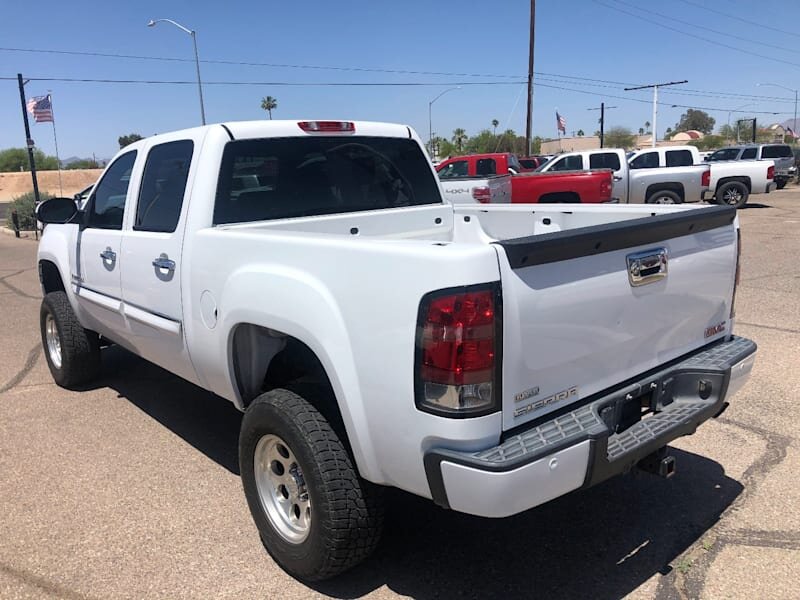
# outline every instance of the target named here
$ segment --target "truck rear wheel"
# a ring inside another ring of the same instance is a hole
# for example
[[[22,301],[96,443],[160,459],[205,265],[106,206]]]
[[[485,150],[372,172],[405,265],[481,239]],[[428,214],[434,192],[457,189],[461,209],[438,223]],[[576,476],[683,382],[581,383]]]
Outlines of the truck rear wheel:
[[[783,189],[786,185],[788,180],[784,179],[776,180],[778,179],[775,180],[777,189],[779,190]]]
[[[744,183],[737,181],[731,181],[719,187],[715,196],[717,203],[725,205],[725,204],[739,208],[745,205],[749,196],[749,191]]]
[[[83,328],[73,311],[65,292],[56,290],[45,295],[40,308],[40,328],[43,348],[48,366],[55,382],[60,386],[70,388],[90,381],[96,378],[100,370],[100,352],[98,334]]]
[[[274,389],[256,398],[248,408],[242,422],[239,447],[240,470],[246,499],[264,545],[269,553],[284,570],[301,579],[316,581],[332,577],[356,565],[372,552],[380,539],[383,517],[381,489],[359,477],[347,449],[328,422],[311,404],[295,393],[285,389]]]
[[[647,199],[646,203],[651,204],[678,204],[682,202],[681,197],[676,193],[668,190],[656,191]]]

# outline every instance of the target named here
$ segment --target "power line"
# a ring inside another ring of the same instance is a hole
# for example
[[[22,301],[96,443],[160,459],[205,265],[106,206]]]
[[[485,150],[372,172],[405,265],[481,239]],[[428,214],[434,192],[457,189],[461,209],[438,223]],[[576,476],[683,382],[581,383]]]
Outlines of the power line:
[[[285,68],[361,72],[424,75],[473,77],[508,78],[518,78],[520,75],[507,75],[441,72],[355,67],[342,67],[315,65],[291,64],[239,61],[220,59],[201,59],[200,63],[245,66],[253,66],[277,68]],[[0,47],[0,51],[15,52],[52,54],[109,58],[174,62],[188,62],[195,63],[194,59],[175,57],[168,57],[81,51]]]
[[[705,30],[720,35],[728,36],[730,33],[695,24],[651,10],[640,7],[621,0],[612,0],[615,2],[629,7],[642,12],[650,14],[695,28]],[[786,52],[798,54],[800,51],[793,49],[771,44],[762,40],[755,40],[743,37],[737,34],[736,40],[751,43],[766,47],[772,48]]]
[[[403,87],[458,85],[463,86],[498,85],[523,85],[525,80],[513,81],[425,82],[293,82],[271,81],[204,81],[203,85],[254,86],[288,86],[311,87],[315,86],[326,87],[370,86]],[[58,77],[27,77],[28,81],[41,81],[75,83],[141,84],[160,85],[196,85],[196,81],[176,80],[111,79],[80,78]],[[7,77],[0,77],[0,80],[11,80],[17,78]]]
[[[800,37],[798,33],[780,29],[767,25],[756,23],[751,20],[717,10],[709,8],[700,4],[686,0],[679,0],[686,4],[705,10],[712,13],[745,23],[752,26],[753,25],[787,35],[798,37]]]
[[[800,63],[798,63],[746,50],[727,44],[686,32],[682,30],[636,14],[615,6],[603,3],[599,0],[593,0],[596,4],[615,11],[620,12],[641,20],[678,33],[685,36],[700,40],[707,43],[723,47],[745,54],[776,62],[790,65],[796,67],[800,67]]]

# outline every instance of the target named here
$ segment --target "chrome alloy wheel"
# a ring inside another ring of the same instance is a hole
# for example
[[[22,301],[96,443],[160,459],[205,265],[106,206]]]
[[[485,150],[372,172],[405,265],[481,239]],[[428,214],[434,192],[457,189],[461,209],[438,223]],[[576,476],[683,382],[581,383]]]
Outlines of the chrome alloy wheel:
[[[61,343],[56,323],[53,315],[48,313],[45,322],[45,336],[48,354],[52,364],[56,369],[60,369],[62,365],[62,360]]]
[[[300,544],[308,537],[311,525],[311,505],[309,493],[300,467],[293,453],[285,442],[277,435],[269,434],[263,436],[256,445],[254,456],[254,475],[261,505],[274,529],[287,541],[294,544]]]
[[[724,203],[731,205],[736,205],[740,202],[742,198],[742,194],[740,190],[735,187],[731,187],[725,191],[722,197]]]
[[[657,196],[653,201],[654,204],[675,204],[675,202],[673,198],[669,196]]]

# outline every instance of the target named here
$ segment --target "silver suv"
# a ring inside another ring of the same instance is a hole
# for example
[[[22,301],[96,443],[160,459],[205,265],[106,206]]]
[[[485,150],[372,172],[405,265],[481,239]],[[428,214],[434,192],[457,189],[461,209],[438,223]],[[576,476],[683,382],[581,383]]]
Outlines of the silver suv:
[[[716,151],[704,159],[709,162],[739,160],[773,160],[775,165],[775,174],[774,178],[778,189],[782,189],[788,181],[796,176],[797,172],[793,151],[791,146],[787,144],[749,144],[726,147]]]

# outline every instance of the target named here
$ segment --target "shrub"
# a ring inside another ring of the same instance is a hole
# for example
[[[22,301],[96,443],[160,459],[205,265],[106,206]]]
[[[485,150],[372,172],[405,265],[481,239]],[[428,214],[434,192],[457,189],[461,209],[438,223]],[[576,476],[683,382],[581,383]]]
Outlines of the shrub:
[[[9,205],[6,220],[6,225],[9,229],[13,229],[12,213],[15,209],[17,212],[20,230],[29,230],[31,231],[35,229],[34,198],[34,193],[31,191],[14,198]],[[46,192],[40,192],[40,199],[45,200],[54,196]]]

